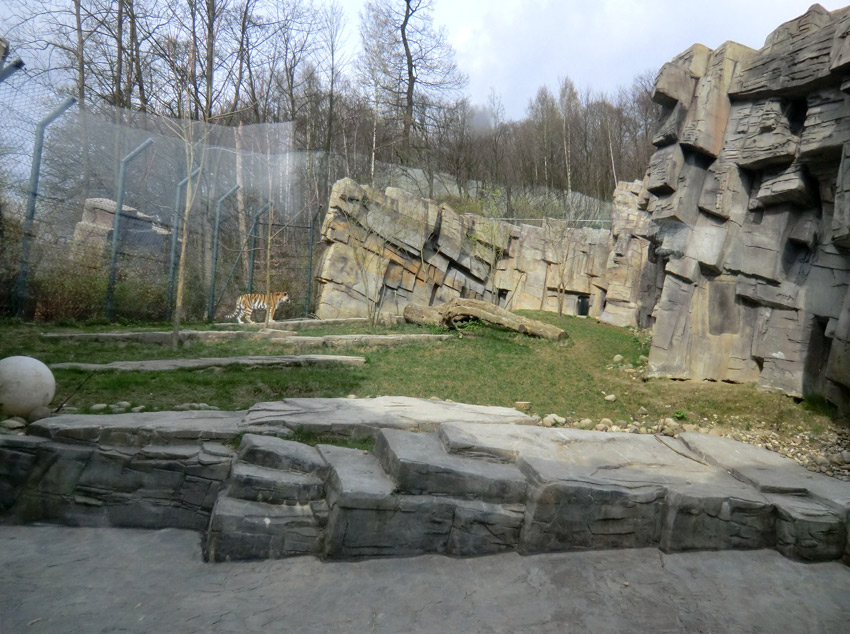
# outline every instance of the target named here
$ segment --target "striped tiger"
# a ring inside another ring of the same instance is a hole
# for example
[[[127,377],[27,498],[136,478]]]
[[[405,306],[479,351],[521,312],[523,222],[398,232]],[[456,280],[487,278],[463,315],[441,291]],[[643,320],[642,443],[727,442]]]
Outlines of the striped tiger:
[[[289,296],[287,292],[277,292],[266,295],[257,293],[239,295],[237,301],[235,311],[225,316],[226,319],[236,317],[238,323],[244,323],[241,318],[244,316],[247,323],[254,323],[251,318],[254,311],[259,310],[265,310],[270,311],[269,316],[269,321],[273,321],[275,310],[281,305],[289,301]]]

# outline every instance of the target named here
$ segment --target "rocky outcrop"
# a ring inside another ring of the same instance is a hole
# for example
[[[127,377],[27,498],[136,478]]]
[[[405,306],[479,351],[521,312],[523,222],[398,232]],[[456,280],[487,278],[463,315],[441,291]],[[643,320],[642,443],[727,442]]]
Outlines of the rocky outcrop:
[[[850,254],[848,238],[849,201],[846,195],[845,155],[850,154],[850,101],[843,91],[850,75],[850,10],[830,12],[815,4],[806,14],[777,28],[758,52],[730,42],[712,51],[698,44],[663,66],[652,98],[665,110],[654,143],[658,146],[645,180],[639,207],[647,216],[652,255],[661,271],[660,296],[655,306],[649,375],[751,382],[797,396],[820,394],[845,409],[850,399],[850,314]],[[652,290],[642,289],[641,296],[652,304]]]
[[[596,549],[654,547],[666,551],[774,548],[791,558],[811,561],[848,560],[850,485],[804,469],[793,461],[766,450],[709,435],[686,432],[675,438],[550,428],[515,424],[534,421],[513,410],[390,397],[383,399],[299,399],[257,405],[248,412],[156,413],[143,415],[61,416],[37,423],[31,436],[0,436],[0,518],[5,522],[51,521],[71,525],[158,528],[177,527],[204,531],[204,553],[209,561],[280,558],[301,555],[352,558],[440,553],[455,556],[471,556],[510,551],[525,553]],[[294,428],[333,436],[376,438],[373,451],[324,444],[313,447],[285,438]]]
[[[204,554],[209,561],[280,558],[301,555],[352,558],[440,553],[459,557],[512,551],[530,553],[570,550],[655,547],[665,551],[775,548],[788,557],[810,561],[849,560],[848,523],[850,484],[818,474],[768,450],[709,435],[685,432],[677,438],[542,427],[515,410],[397,397],[374,399],[297,399],[256,405],[247,412],[173,412],[96,416],[58,416],[32,424],[29,435],[0,435],[0,522],[50,521],[74,526],[173,527],[204,531]],[[293,429],[326,437],[375,438],[372,451],[325,444],[314,447],[292,440]]]
[[[113,200],[98,198],[90,198],[85,200],[82,218],[75,226],[72,242],[75,254],[79,257],[90,257],[94,255],[102,255],[109,247],[113,230],[116,204]],[[151,216],[125,205],[122,209],[119,231],[120,248],[122,252],[137,253],[153,253],[159,255],[164,251],[171,234],[170,228],[164,227]]]
[[[317,311],[319,318],[362,317],[372,314],[399,315],[407,304],[438,305],[458,297],[484,300],[509,309],[561,310],[568,314],[602,315],[607,284],[605,277],[609,256],[610,232],[606,229],[578,229],[563,221],[546,220],[542,227],[513,224],[481,216],[456,214],[450,207],[419,198],[398,189],[388,188],[384,194],[345,178],[334,185],[321,237],[328,245],[319,279],[321,285]]]
[[[850,96],[850,8],[830,12],[815,4],[806,14],[777,28],[759,51],[729,41],[713,50],[697,43],[661,68],[652,96],[663,112],[653,143],[658,147],[643,182],[620,183],[615,192],[611,231],[572,228],[553,220],[540,227],[515,226],[476,216],[459,216],[449,208],[390,189],[384,195],[346,180],[336,184],[322,234],[330,246],[321,272],[320,317],[365,316],[369,309],[398,314],[409,303],[435,305],[457,296],[483,299],[510,309],[562,310],[567,314],[589,314],[613,325],[652,327],[653,341],[649,361],[649,376],[753,383],[795,396],[822,395],[845,411],[850,411]]]

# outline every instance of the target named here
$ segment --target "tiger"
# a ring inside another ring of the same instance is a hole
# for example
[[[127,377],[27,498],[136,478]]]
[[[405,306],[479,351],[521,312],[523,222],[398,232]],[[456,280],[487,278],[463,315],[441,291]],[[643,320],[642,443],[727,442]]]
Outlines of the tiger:
[[[289,296],[287,292],[277,292],[266,295],[257,293],[239,295],[237,300],[235,311],[225,316],[226,320],[235,316],[238,323],[243,323],[242,318],[244,315],[247,323],[254,323],[251,318],[254,311],[259,310],[265,310],[269,311],[269,321],[274,321],[274,311],[281,305],[289,301]]]

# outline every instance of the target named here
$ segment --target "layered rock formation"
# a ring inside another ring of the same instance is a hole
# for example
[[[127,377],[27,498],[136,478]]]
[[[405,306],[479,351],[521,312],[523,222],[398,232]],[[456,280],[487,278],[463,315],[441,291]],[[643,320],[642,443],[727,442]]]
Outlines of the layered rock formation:
[[[753,382],[794,395],[822,394],[845,408],[850,394],[850,202],[846,194],[850,164],[850,103],[842,89],[850,86],[850,10],[831,13],[816,4],[806,14],[777,28],[758,52],[729,41],[713,51],[697,44],[661,68],[652,99],[663,107],[663,117],[654,141],[658,149],[651,162],[638,207],[651,215],[648,232],[659,267],[663,267],[662,291],[654,312],[653,341],[649,364],[650,375]]]
[[[69,525],[191,529],[204,531],[204,554],[211,561],[317,555],[331,559],[439,553],[461,557],[513,551],[524,553],[617,548],[656,547],[664,551],[774,548],[789,557],[811,561],[850,560],[848,537],[850,484],[814,473],[768,450],[709,435],[686,432],[675,438],[539,427],[517,410],[402,397],[372,399],[296,399],[258,404],[244,412],[165,412],[110,415],[63,415],[30,424],[27,435],[0,435],[0,523],[47,521]],[[314,447],[291,440],[295,431],[376,440],[372,451],[323,444]]]
[[[512,224],[480,216],[457,214],[450,208],[390,187],[383,193],[345,178],[334,186],[321,235],[329,245],[319,279],[321,285],[317,313],[320,318],[361,317],[373,312],[389,315],[399,315],[407,303],[439,304],[456,297],[483,299],[509,309],[561,310],[568,314],[582,313],[600,316],[604,307],[610,235],[608,229],[578,229],[558,220],[546,220],[542,227]]]
[[[614,325],[652,327],[653,343],[649,359],[649,376],[751,382],[795,396],[822,395],[846,411],[850,408],[850,96],[850,8],[830,13],[816,4],[806,14],[777,28],[759,51],[729,41],[713,51],[698,43],[662,67],[652,97],[664,110],[653,142],[657,147],[644,181],[619,185],[615,192],[611,231],[572,228],[552,220],[539,227],[515,226],[480,217],[457,215],[450,209],[390,188],[385,195],[344,180],[335,187],[322,235],[330,245],[321,275],[320,317],[365,316],[368,309],[398,314],[409,301],[431,305],[459,296],[486,299],[510,309],[562,310],[567,314],[589,314]]]
[[[110,246],[116,206],[114,201],[101,198],[90,198],[85,200],[83,215],[80,221],[75,225],[72,243],[75,255],[89,257],[102,255]],[[126,205],[122,207],[122,217],[119,229],[119,240],[122,252],[163,254],[171,234],[170,229],[164,227],[151,216]]]

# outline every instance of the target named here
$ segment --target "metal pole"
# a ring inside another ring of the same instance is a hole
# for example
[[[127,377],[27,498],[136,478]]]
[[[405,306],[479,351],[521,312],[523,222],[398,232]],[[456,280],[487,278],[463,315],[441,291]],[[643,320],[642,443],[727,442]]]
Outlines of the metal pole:
[[[211,324],[214,319],[215,303],[214,299],[215,291],[215,281],[217,266],[218,244],[220,223],[221,209],[222,202],[240,189],[240,185],[235,185],[217,200],[213,234],[212,259],[209,296],[208,301],[208,320]]]
[[[149,138],[121,159],[117,187],[111,246],[111,253],[110,268],[105,307],[106,316],[109,321],[113,320],[114,300],[114,293],[117,271],[117,261],[120,223],[120,218],[123,208],[123,204],[127,165],[155,142]]]
[[[15,73],[23,68],[25,64],[20,58],[17,58],[11,62],[7,65],[0,67],[0,84],[7,79]]]
[[[19,271],[14,292],[15,312],[18,317],[23,317],[25,300],[28,290],[29,255],[30,251],[32,226],[34,221],[36,203],[37,199],[41,160],[46,127],[76,102],[75,98],[67,98],[37,124],[30,178],[28,188],[28,196]]]
[[[251,229],[251,256],[249,269],[248,292],[253,293],[253,280],[255,260],[255,253],[257,237],[256,232],[256,227],[260,216],[268,210],[270,206],[268,202],[265,206],[258,211],[254,218]]]
[[[314,231],[315,214],[313,214],[310,219],[309,232],[309,249],[308,260],[307,283],[307,290],[305,302],[305,317],[309,317],[310,310],[309,312],[312,291],[311,287],[312,277],[313,255]]]
[[[183,187],[187,185],[191,178],[195,178],[199,174],[201,167],[196,167],[190,174],[179,182],[176,188],[172,222],[172,229],[169,264],[169,281],[167,295],[166,320],[170,322],[174,303],[174,293],[177,252],[177,246],[179,234],[180,221],[181,193]]]

